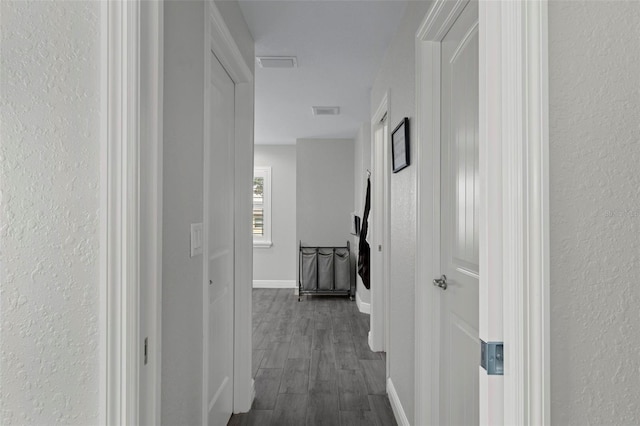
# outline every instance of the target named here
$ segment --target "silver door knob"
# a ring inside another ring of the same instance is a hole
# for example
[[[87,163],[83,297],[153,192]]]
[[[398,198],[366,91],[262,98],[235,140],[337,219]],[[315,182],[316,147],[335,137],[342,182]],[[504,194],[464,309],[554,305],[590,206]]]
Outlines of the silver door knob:
[[[446,290],[448,285],[447,284],[447,279],[446,275],[442,275],[441,278],[433,280],[433,285],[438,287],[444,290]]]

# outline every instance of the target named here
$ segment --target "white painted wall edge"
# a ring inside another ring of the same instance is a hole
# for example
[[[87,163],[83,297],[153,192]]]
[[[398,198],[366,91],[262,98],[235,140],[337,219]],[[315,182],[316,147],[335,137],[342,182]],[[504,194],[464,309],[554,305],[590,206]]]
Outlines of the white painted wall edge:
[[[253,280],[253,288],[270,288],[274,289],[283,288],[297,288],[296,281],[294,280]]]
[[[394,386],[391,378],[388,378],[386,388],[390,403],[397,423],[401,426],[410,426],[410,424],[403,408],[396,390]]]
[[[356,292],[356,304],[360,312],[366,314],[370,314],[371,311],[371,307],[370,303],[363,302],[358,292]]]

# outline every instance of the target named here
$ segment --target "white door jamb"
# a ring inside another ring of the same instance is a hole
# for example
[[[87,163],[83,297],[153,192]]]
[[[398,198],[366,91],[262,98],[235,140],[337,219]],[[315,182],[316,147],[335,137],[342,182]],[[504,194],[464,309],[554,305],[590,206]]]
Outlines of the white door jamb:
[[[140,331],[139,344],[141,351],[145,351],[145,337],[147,356],[141,353],[139,358],[142,363],[140,370],[139,424],[161,424],[161,398],[162,276],[163,151],[163,54],[164,6],[163,2],[141,1],[140,6],[140,85],[139,89],[140,103],[139,113],[140,127],[140,186],[145,189],[140,193],[140,217],[145,219],[139,222],[140,242],[140,294],[147,300],[140,300]]]
[[[151,424],[160,422],[161,259],[162,149],[162,59],[163,3],[115,0],[103,3],[101,11],[102,72],[101,175],[100,195],[101,209],[101,306],[100,319],[102,340],[100,402],[100,416],[104,424],[138,424],[142,417]],[[141,302],[139,296],[142,286],[147,288],[150,299],[147,304],[149,323],[144,337],[149,337],[148,356],[152,359],[149,383],[140,383],[143,344],[140,327]],[[140,392],[145,392],[147,407],[140,407]],[[139,190],[141,178],[146,182],[144,197]],[[146,218],[144,227],[140,220],[141,214]]]

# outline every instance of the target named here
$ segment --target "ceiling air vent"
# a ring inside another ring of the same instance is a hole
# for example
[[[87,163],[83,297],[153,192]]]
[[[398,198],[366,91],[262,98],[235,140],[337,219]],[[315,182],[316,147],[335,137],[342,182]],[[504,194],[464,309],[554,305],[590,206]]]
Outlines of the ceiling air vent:
[[[327,106],[313,106],[312,108],[314,116],[340,115],[340,108],[336,106],[329,107]]]
[[[293,57],[270,57],[264,56],[262,57],[256,57],[258,65],[262,68],[297,68],[297,58],[292,56]]]

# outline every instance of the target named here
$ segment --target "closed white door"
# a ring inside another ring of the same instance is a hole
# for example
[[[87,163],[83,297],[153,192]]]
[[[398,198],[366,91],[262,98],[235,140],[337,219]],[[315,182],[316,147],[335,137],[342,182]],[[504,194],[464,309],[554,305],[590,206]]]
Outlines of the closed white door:
[[[385,112],[384,118],[374,128],[372,156],[371,195],[371,208],[369,217],[370,269],[371,291],[370,289],[371,306],[370,325],[371,333],[369,342],[371,350],[389,352],[388,335],[388,307],[388,238],[389,194],[388,175],[389,171],[388,158],[388,126]]]
[[[205,374],[203,415],[207,416],[203,423],[213,426],[226,425],[232,413],[233,395],[233,369],[234,233],[234,84],[213,53],[211,59],[212,78],[208,89],[210,98],[209,137],[204,149],[204,235],[204,294],[205,298],[204,311],[204,366]]]
[[[440,425],[477,425],[479,421],[479,389],[478,374],[480,350],[478,336],[479,309],[478,305],[479,289],[478,198],[479,194],[478,153],[479,91],[478,80],[478,2],[470,1],[443,40],[441,48],[441,259],[441,269],[446,278],[446,289],[441,287],[440,374]]]

